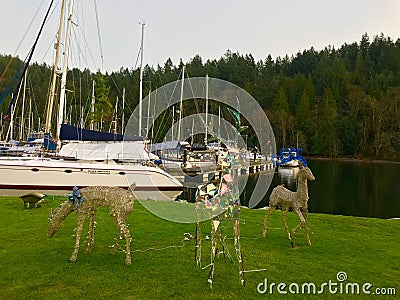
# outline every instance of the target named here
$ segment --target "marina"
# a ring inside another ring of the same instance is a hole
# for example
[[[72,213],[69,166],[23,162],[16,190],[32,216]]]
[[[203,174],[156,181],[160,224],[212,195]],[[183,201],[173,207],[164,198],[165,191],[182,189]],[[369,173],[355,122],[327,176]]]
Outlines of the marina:
[[[149,153],[146,148],[145,138],[141,134],[139,125],[139,136],[118,134],[117,132],[101,132],[95,129],[93,118],[95,113],[95,80],[93,84],[89,122],[90,130],[85,129],[82,120],[80,126],[72,126],[65,123],[68,121],[66,108],[67,98],[67,76],[69,68],[69,58],[71,47],[71,29],[73,22],[74,2],[70,0],[66,8],[66,1],[62,1],[59,20],[57,39],[54,45],[56,52],[48,97],[44,133],[39,137],[43,139],[41,144],[34,149],[40,147],[40,151],[29,151],[30,147],[17,147],[17,143],[11,147],[7,147],[8,141],[1,150],[0,163],[0,195],[19,195],[37,193],[64,195],[69,192],[75,187],[106,186],[123,188],[127,189],[134,185],[133,194],[140,199],[146,199],[169,200],[174,199],[182,192],[182,186],[180,182],[162,169],[151,163]],[[12,137],[14,113],[23,79],[24,83],[22,106],[22,121],[24,112],[26,76],[29,60],[24,67],[17,89],[17,93],[13,95],[6,113],[11,115],[6,138]],[[65,46],[62,62],[62,68],[58,68],[61,45]],[[23,140],[23,121],[20,125],[20,139]],[[53,109],[56,113],[56,125],[52,123]],[[52,3],[42,23],[42,28],[46,22]],[[41,34],[40,30],[35,43],[31,51],[31,58],[37,41]],[[1,129],[5,128],[6,117],[2,119]],[[64,40],[62,36],[64,25],[66,25]],[[141,74],[143,74],[143,64],[141,64]],[[59,93],[58,104],[55,98]],[[142,79],[139,86],[142,88]]]

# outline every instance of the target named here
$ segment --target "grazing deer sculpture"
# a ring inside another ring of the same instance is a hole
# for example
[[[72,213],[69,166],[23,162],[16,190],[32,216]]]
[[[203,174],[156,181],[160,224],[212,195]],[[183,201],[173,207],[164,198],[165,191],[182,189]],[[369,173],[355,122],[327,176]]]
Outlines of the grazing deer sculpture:
[[[311,170],[307,167],[300,164],[300,168],[297,176],[298,186],[296,193],[285,188],[284,185],[280,185],[274,188],[270,196],[269,206],[266,212],[264,220],[263,235],[264,239],[266,235],[268,218],[279,205],[282,211],[282,221],[284,224],[288,240],[292,240],[288,228],[286,217],[289,208],[292,208],[300,219],[300,224],[292,231],[295,233],[304,226],[307,245],[311,245],[308,229],[308,198],[309,200],[308,191],[307,180],[316,180]]]
[[[130,233],[127,226],[126,221],[133,208],[134,197],[131,191],[116,187],[101,186],[85,187],[80,190],[75,186],[72,194],[68,195],[69,200],[65,201],[60,207],[51,212],[48,230],[48,238],[52,237],[61,227],[63,220],[74,211],[76,211],[77,219],[75,246],[72,255],[69,260],[74,263],[77,258],[80,242],[81,234],[87,214],[89,221],[89,229],[86,253],[90,253],[94,240],[94,232],[96,212],[101,205],[108,208],[112,219],[118,228],[119,232],[112,249],[113,255],[118,249],[118,244],[123,235],[126,243],[126,251],[125,265],[131,265],[130,243],[131,239]],[[134,183],[130,188],[132,191],[135,187]]]

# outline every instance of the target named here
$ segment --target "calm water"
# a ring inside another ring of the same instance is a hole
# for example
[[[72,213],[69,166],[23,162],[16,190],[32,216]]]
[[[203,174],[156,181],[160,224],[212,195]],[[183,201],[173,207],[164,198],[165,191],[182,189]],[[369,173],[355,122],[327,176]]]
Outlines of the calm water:
[[[352,161],[314,160],[309,159],[308,164],[317,180],[308,183],[309,191],[309,212],[345,215],[370,217],[385,218],[400,217],[400,163],[376,163]],[[296,169],[289,169],[275,173],[271,185],[267,194],[258,207],[267,206],[270,193],[274,187],[281,183],[290,189],[295,191],[297,182],[296,177]],[[247,184],[242,204],[246,205],[246,199],[250,194],[259,175],[250,175]]]

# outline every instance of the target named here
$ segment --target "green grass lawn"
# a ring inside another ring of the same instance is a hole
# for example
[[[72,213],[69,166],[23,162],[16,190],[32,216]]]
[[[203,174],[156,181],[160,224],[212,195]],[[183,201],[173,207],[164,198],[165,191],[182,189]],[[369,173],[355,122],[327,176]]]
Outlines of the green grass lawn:
[[[125,255],[121,252],[111,256],[109,248],[117,231],[106,210],[102,209],[98,212],[94,246],[90,254],[84,254],[87,227],[85,227],[78,259],[74,264],[68,262],[74,246],[75,214],[71,214],[65,221],[60,231],[51,239],[47,238],[48,216],[51,208],[57,207],[65,198],[47,196],[39,209],[25,209],[22,200],[16,197],[0,197],[0,299],[278,299],[284,298],[337,299],[389,299],[400,298],[400,220],[393,220],[312,214],[309,218],[312,246],[306,246],[303,231],[293,236],[294,250],[286,238],[278,210],[271,216],[267,239],[261,238],[264,210],[241,209],[241,245],[246,271],[267,269],[263,271],[246,273],[246,287],[240,286],[237,263],[221,256],[216,259],[214,284],[211,290],[207,286],[209,268],[201,269],[194,262],[194,240],[182,241],[186,232],[195,235],[195,225],[170,222],[153,215],[136,201],[129,221],[132,238],[132,266],[124,266]],[[371,283],[370,295],[351,295],[340,293],[340,284],[335,295],[329,292],[328,286],[324,286],[324,293],[319,295],[295,295],[290,293],[289,288],[301,287],[303,283],[314,283],[318,291],[326,282],[339,283],[335,275],[341,271],[347,273],[347,279],[344,283],[358,283],[361,288],[364,283]],[[210,263],[210,240],[204,239],[202,243],[202,267]],[[230,253],[234,254],[231,222],[222,225]],[[396,296],[371,295],[377,288],[396,288]],[[268,279],[268,291],[264,295],[257,292],[257,286]],[[293,213],[288,213],[289,228],[294,228],[299,222]],[[276,287],[280,283],[286,284],[287,295],[280,295]],[[211,229],[209,222],[202,222],[203,239]],[[276,283],[271,294],[269,289],[272,283]]]

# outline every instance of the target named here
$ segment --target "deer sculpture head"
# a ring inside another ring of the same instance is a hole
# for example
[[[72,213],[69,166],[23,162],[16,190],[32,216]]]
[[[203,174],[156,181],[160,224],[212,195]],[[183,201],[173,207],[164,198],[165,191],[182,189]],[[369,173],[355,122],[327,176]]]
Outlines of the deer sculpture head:
[[[297,176],[300,181],[303,177],[304,178],[308,180],[314,181],[315,179],[315,178],[310,168],[306,166],[304,166],[300,161],[299,163],[300,169]]]
[[[66,200],[61,206],[50,212],[49,221],[48,231],[47,235],[50,239],[54,234],[60,230],[62,223],[62,222],[69,214],[75,210],[75,206],[70,203]]]

